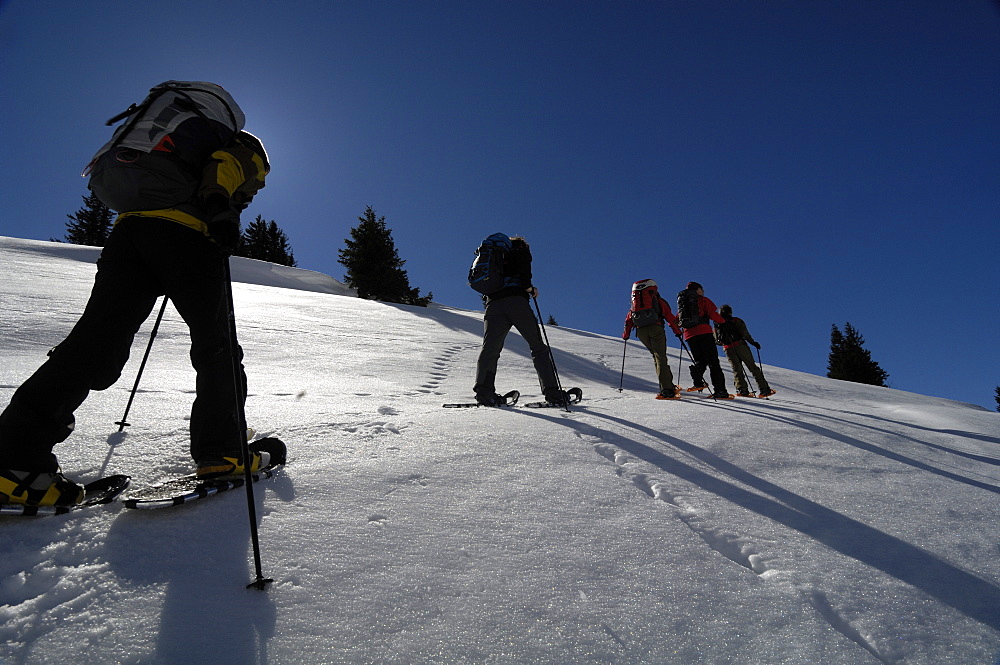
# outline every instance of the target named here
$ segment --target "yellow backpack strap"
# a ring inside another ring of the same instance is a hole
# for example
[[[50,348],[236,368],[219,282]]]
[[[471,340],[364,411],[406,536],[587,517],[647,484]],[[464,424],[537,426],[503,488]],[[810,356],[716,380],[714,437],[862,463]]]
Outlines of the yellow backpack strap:
[[[264,179],[269,170],[266,153],[260,141],[247,132],[242,132],[227,147],[213,153],[209,164],[204,171],[200,193],[203,201],[215,194],[220,194],[240,205],[245,205],[264,185]]]

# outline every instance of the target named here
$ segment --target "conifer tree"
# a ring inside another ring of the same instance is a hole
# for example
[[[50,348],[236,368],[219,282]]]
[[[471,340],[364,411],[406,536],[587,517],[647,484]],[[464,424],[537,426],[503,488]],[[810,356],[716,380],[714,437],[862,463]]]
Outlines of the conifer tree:
[[[351,229],[351,238],[345,240],[345,248],[338,250],[339,262],[346,268],[345,281],[348,286],[357,290],[359,296],[363,298],[411,305],[426,306],[432,301],[433,295],[419,296],[419,289],[410,286],[406,271],[401,268],[406,263],[398,255],[390,229],[386,225],[385,216],[378,218],[371,206],[367,206],[364,215],[358,218],[361,224]]]
[[[849,322],[845,324],[843,333],[835,324],[832,326],[830,351],[828,361],[828,377],[866,384],[887,387],[886,380],[889,374],[879,366],[877,362],[871,359],[870,351],[863,348],[864,341],[863,337]]]
[[[254,221],[250,223],[242,235],[235,251],[236,255],[293,267],[297,265],[286,235],[272,219],[269,223],[263,219],[259,214]]]
[[[995,399],[997,403],[997,411],[1000,411],[1000,386],[996,386],[996,392]]]
[[[546,325],[548,325],[558,327],[558,324],[555,318],[552,314],[550,314],[547,321],[546,320]]]
[[[103,247],[111,231],[115,215],[93,192],[88,195],[82,197],[85,205],[73,215],[66,215],[69,220],[66,224],[67,230],[65,237],[65,242],[74,244]]]

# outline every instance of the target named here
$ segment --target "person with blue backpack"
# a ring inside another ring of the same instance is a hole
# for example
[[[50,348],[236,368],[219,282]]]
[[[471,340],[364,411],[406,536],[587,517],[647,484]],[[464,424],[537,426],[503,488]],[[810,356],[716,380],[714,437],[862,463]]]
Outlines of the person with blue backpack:
[[[473,387],[477,403],[484,406],[503,406],[507,402],[502,395],[497,394],[495,385],[498,363],[507,335],[513,326],[529,345],[532,360],[544,398],[549,404],[562,405],[569,403],[569,396],[559,386],[549,347],[543,341],[538,322],[529,302],[530,298],[537,298],[538,290],[532,283],[532,257],[528,243],[520,236],[509,237],[501,233],[495,233],[483,241],[469,275],[470,286],[481,293],[485,306],[483,344],[478,358],[475,383]]]
[[[105,390],[117,381],[128,359],[133,338],[161,295],[168,297],[189,328],[191,340],[190,360],[196,372],[196,395],[190,417],[190,452],[200,478],[244,474],[239,415],[247,392],[241,352],[229,324],[228,257],[240,236],[240,213],[262,187],[270,167],[261,141],[244,130],[245,115],[224,88],[208,82],[168,81],[152,88],[145,100],[108,121],[109,125],[127,118],[88,166],[89,186],[107,207],[120,213],[99,257],[93,290],[81,316],[64,341],[51,350],[46,361],[15,392],[0,416],[0,502],[33,506],[71,506],[84,500],[84,487],[63,475],[52,449],[74,432],[74,413],[92,390]],[[267,465],[269,452],[251,452],[251,470]]]

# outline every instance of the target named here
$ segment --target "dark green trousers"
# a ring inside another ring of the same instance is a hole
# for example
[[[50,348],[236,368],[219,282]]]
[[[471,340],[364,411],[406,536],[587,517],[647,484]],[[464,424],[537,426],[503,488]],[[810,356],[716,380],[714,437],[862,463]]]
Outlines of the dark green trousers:
[[[667,394],[673,394],[676,388],[667,356],[667,349],[665,329],[662,325],[654,324],[635,329],[637,336],[653,357],[660,393]]]
[[[744,369],[744,366],[750,370],[758,387],[758,392],[769,392],[770,388],[760,368],[755,364],[753,354],[748,345],[744,343],[726,350],[726,355],[732,369],[737,392],[746,393],[751,392]]]

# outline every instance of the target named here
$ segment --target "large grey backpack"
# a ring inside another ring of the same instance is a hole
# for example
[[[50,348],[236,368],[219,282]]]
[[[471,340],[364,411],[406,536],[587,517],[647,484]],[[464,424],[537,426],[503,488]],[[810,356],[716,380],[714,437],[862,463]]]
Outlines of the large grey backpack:
[[[167,81],[152,88],[145,100],[107,121],[108,126],[127,118],[115,131],[112,139],[96,153],[82,174],[90,177],[89,187],[108,208],[120,212],[173,208],[193,199],[200,183],[202,169],[212,153],[230,143],[246,123],[244,114],[235,101],[221,86],[206,82]]]

